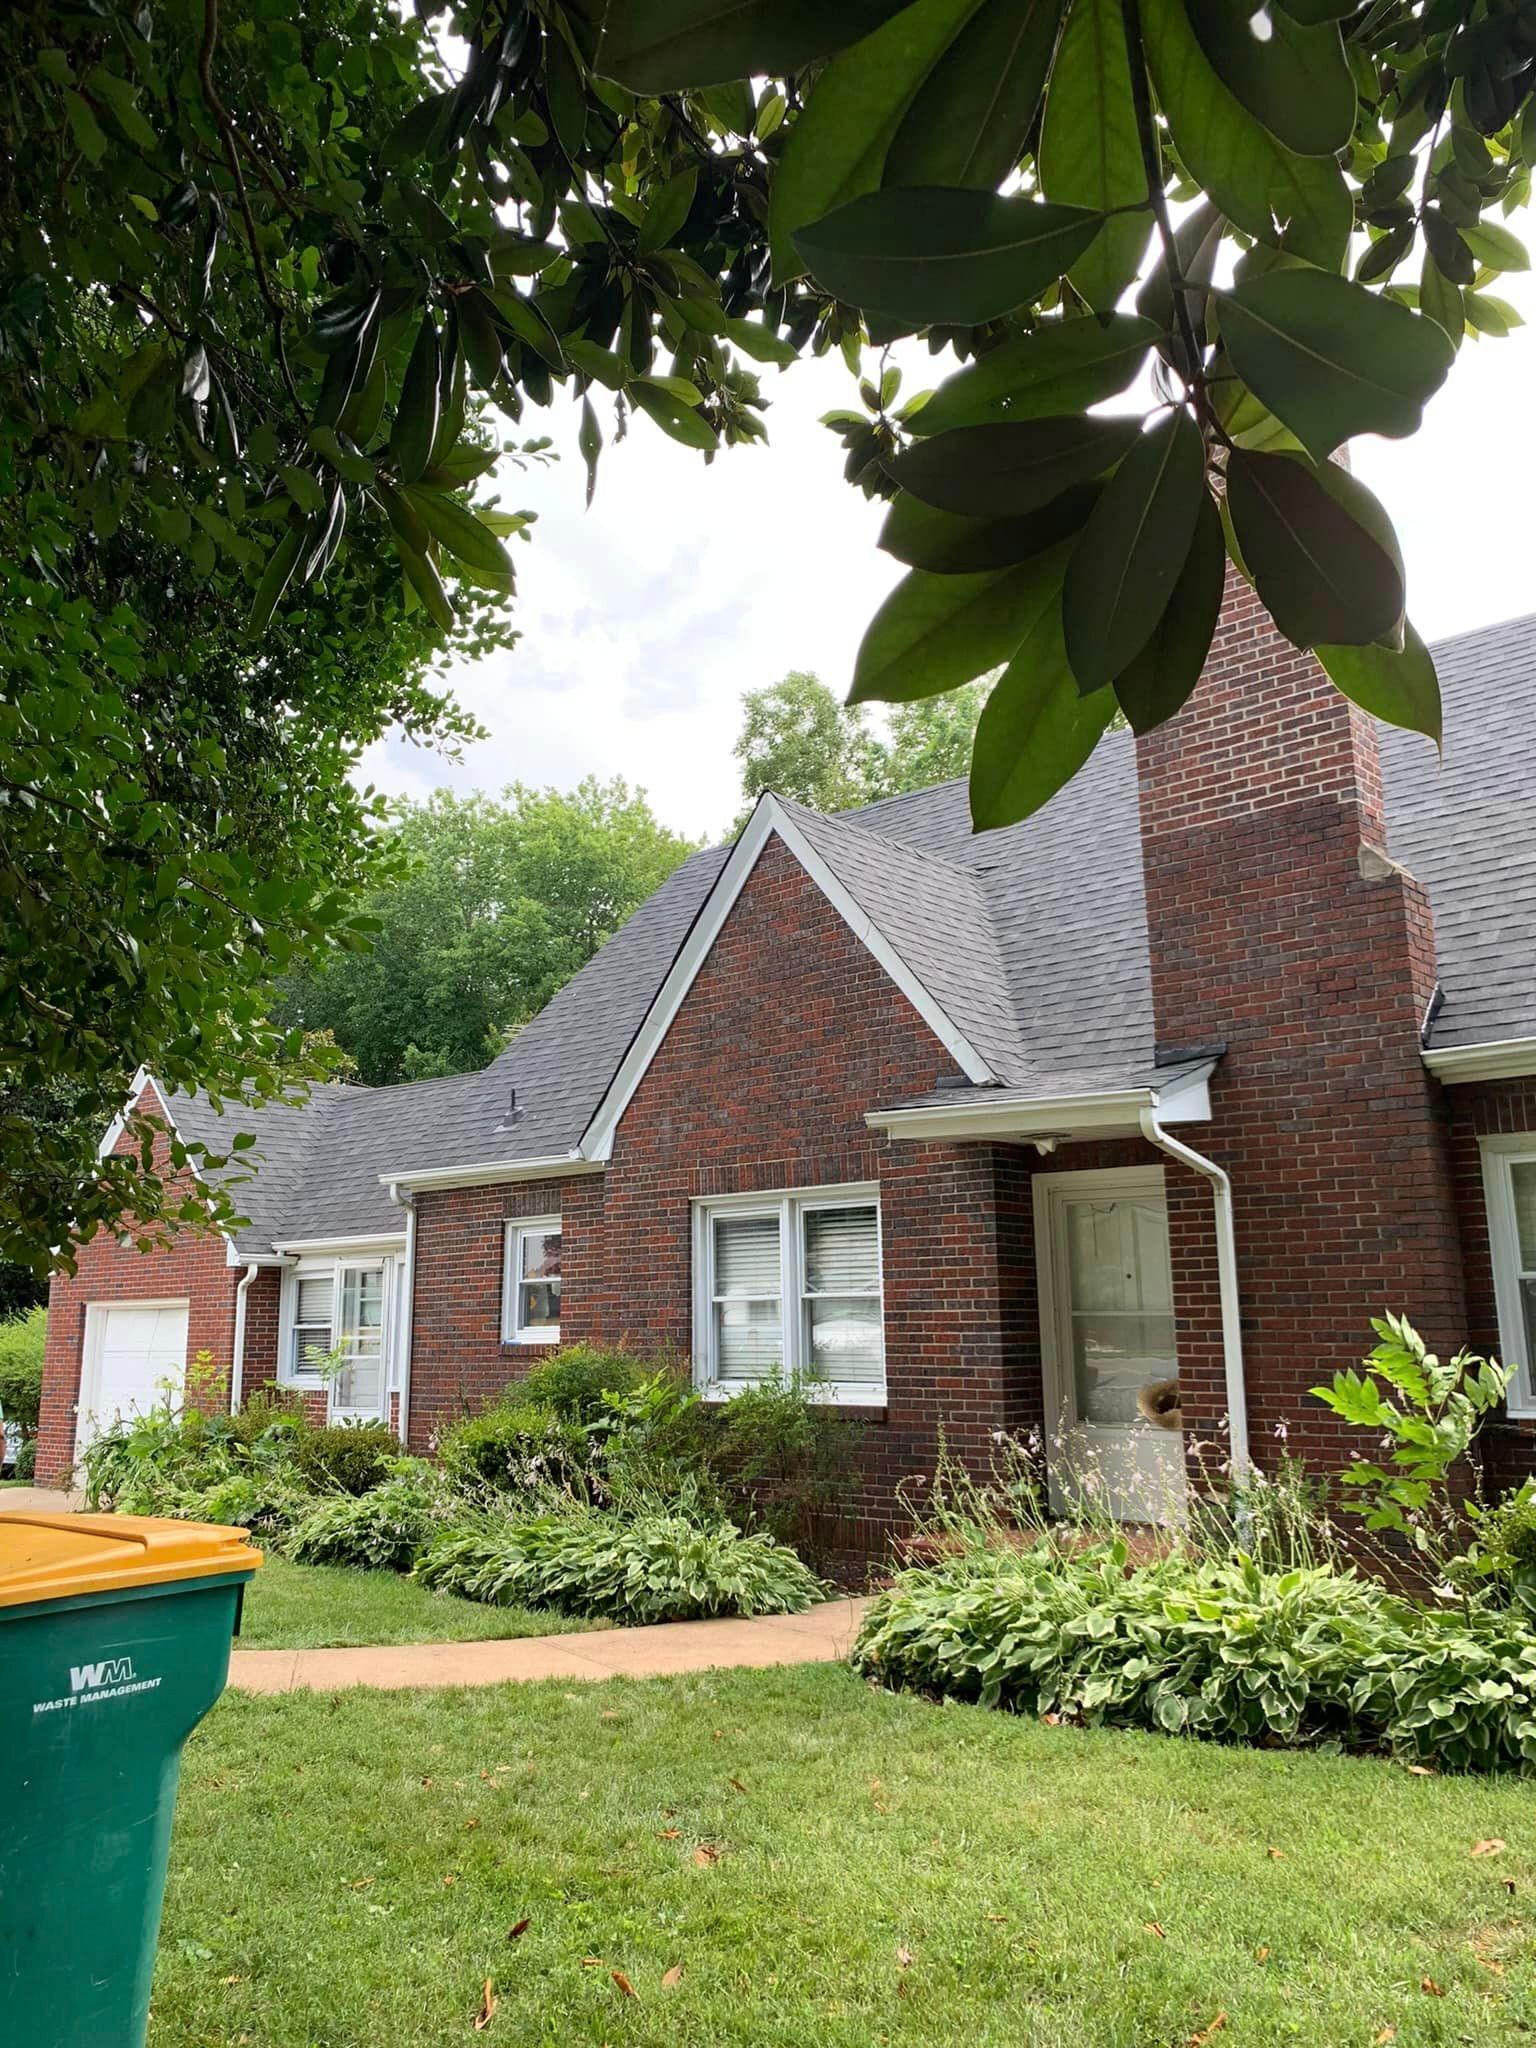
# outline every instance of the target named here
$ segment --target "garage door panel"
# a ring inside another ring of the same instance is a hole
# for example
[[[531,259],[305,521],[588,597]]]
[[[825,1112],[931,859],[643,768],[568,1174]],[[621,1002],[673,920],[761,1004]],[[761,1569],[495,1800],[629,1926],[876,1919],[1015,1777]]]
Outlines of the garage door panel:
[[[91,1313],[85,1381],[82,1392],[79,1439],[82,1447],[121,1419],[148,1412],[166,1399],[167,1383],[178,1396],[185,1378],[188,1312],[187,1305],[129,1304],[96,1307]]]

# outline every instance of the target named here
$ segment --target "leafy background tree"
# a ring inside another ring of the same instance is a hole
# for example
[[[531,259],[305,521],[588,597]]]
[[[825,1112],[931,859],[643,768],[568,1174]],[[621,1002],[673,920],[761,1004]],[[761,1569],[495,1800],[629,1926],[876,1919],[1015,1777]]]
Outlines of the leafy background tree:
[[[893,707],[884,736],[872,727],[864,707],[844,704],[814,672],[793,671],[777,683],[745,694],[743,724],[733,750],[741,766],[744,807],[736,822],[740,827],[763,792],[771,790],[824,813],[853,808],[967,774],[975,733],[988,686],[982,679],[945,695]]]
[[[437,791],[424,803],[398,806],[386,837],[395,878],[364,901],[378,928],[368,949],[341,953],[323,968],[289,978],[277,1009],[278,1021],[312,1033],[325,1030],[355,1063],[357,1079],[374,1086],[478,1069],[502,1049],[514,1030],[545,1003],[694,848],[655,820],[644,797],[618,780],[605,784],[590,779],[568,794],[513,785],[499,800]]]
[[[1491,287],[1528,258],[1504,220],[1530,198],[1536,34],[1527,0],[1273,0],[1259,26],[1225,0],[742,0],[466,0],[405,15],[373,0],[106,0],[74,10],[23,0],[0,14],[0,798],[14,914],[0,942],[0,1248],[44,1265],[72,1231],[125,1213],[176,1221],[198,1205],[135,1156],[96,1168],[92,1142],[136,1064],[226,1093],[280,1090],[307,1062],[267,1017],[275,978],[368,937],[355,912],[388,842],[348,780],[359,748],[396,720],[451,746],[464,724],[428,680],[450,635],[469,654],[510,637],[511,539],[530,522],[486,493],[551,448],[544,432],[499,448],[497,435],[557,406],[594,489],[602,450],[641,423],[705,454],[764,434],[755,365],[840,348],[859,379],[860,410],[833,419],[853,486],[890,502],[881,544],[909,569],[864,637],[854,701],[912,705],[1003,669],[976,729],[970,795],[980,825],[1027,816],[1077,770],[1119,711],[1140,732],[1174,715],[1199,677],[1229,563],[1345,693],[1375,714],[1438,735],[1434,665],[1408,622],[1403,564],[1385,511],[1330,458],[1354,434],[1410,435],[1468,331],[1496,337],[1515,316]],[[908,335],[962,362],[933,394],[907,395],[875,351]],[[1135,391],[1140,416],[1096,409]]]

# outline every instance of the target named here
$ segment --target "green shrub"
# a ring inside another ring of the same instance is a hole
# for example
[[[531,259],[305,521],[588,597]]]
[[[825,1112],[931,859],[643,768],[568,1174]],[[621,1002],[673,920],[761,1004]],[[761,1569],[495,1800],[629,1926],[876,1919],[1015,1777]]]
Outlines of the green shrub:
[[[738,1511],[823,1566],[847,1546],[844,1536],[846,1505],[860,1425],[836,1404],[819,1398],[816,1381],[798,1376],[773,1379],[734,1395],[717,1414],[715,1458]]]
[[[714,1417],[681,1371],[668,1367],[651,1373],[625,1394],[609,1394],[604,1418],[593,1427],[594,1461],[604,1505],[634,1512],[670,1503],[688,1502],[690,1512],[724,1515],[727,1507],[713,1473],[718,1439]]]
[[[332,1425],[298,1431],[293,1440],[293,1460],[300,1478],[318,1492],[328,1489],[359,1496],[380,1484],[400,1454],[400,1445],[392,1430],[384,1423]]]
[[[646,1375],[646,1368],[627,1352],[574,1344],[534,1363],[524,1379],[509,1386],[503,1399],[510,1405],[525,1401],[553,1412],[557,1417],[583,1424],[595,1422],[608,1411],[608,1396],[622,1397],[632,1392]]]
[[[236,1472],[202,1491],[180,1494],[175,1512],[187,1519],[242,1527],[275,1541],[316,1507],[317,1497],[280,1469],[251,1468]]]
[[[488,1521],[474,1528],[449,1530],[432,1545],[417,1566],[417,1577],[427,1586],[496,1605],[549,1606],[566,1613],[637,1623],[803,1611],[823,1595],[821,1583],[793,1553],[765,1534],[745,1535],[730,1522],[705,1520],[680,1513],[654,1512],[633,1517],[565,1512],[519,1521]]]
[[[47,1309],[36,1307],[19,1316],[0,1323],[0,1414],[29,1433],[35,1431],[38,1423],[47,1322]]]
[[[1505,1612],[1475,1607],[1453,1614],[1425,1610],[1352,1573],[1321,1566],[1267,1572],[1242,1555],[1200,1562],[1181,1550],[1128,1571],[1128,1546],[1120,1538],[1076,1552],[1045,1540],[1019,1550],[970,1551],[932,1568],[908,1572],[869,1609],[854,1653],[857,1666],[885,1683],[1094,1724],[1139,1727],[1224,1740],[1298,1745],[1331,1740],[1434,1760],[1447,1769],[1483,1769],[1536,1764],[1536,1635]]]
[[[24,1438],[16,1457],[14,1475],[19,1482],[31,1482],[35,1474],[37,1447],[37,1440],[35,1434]]]
[[[419,1460],[397,1460],[397,1471],[374,1489],[358,1496],[336,1494],[319,1501],[290,1532],[285,1548],[291,1557],[303,1564],[343,1565],[364,1569],[407,1571],[455,1504],[441,1476]]]
[[[462,1486],[489,1488],[499,1493],[531,1493],[551,1486],[569,1488],[585,1497],[593,1452],[592,1436],[585,1426],[557,1415],[552,1409],[527,1400],[500,1405],[465,1420],[448,1432],[438,1447],[445,1470]]]
[[[86,1505],[90,1510],[115,1509],[127,1513],[173,1513],[174,1507],[158,1505],[212,1487],[235,1473],[239,1464],[226,1431],[194,1411],[182,1417],[166,1402],[105,1432],[87,1448],[84,1459]]]

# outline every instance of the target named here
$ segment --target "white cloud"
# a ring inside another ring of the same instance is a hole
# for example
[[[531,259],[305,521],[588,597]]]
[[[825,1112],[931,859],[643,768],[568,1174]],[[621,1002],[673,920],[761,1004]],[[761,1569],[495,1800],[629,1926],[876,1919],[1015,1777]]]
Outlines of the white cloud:
[[[808,667],[841,692],[867,619],[900,572],[875,546],[882,511],[842,481],[843,449],[817,416],[852,399],[851,380],[837,357],[764,374],[770,444],[723,451],[710,466],[638,418],[623,445],[605,447],[592,511],[582,511],[584,481],[568,399],[524,427],[554,434],[564,458],[550,470],[507,478],[502,499],[540,513],[532,546],[514,545],[519,574],[517,650],[454,672],[455,690],[491,735],[455,766],[397,741],[371,749],[361,773],[391,793],[421,796],[434,785],[494,790],[513,780],[568,787],[585,775],[622,776],[645,788],[662,819],[693,834],[720,834],[738,808],[738,782],[732,754],[742,692]],[[1469,341],[1415,439],[1355,443],[1355,469],[1387,503],[1405,547],[1413,618],[1430,640],[1532,608],[1530,521],[1523,484],[1536,450],[1530,391],[1536,384],[1536,281],[1521,276],[1499,286],[1533,324],[1503,341]],[[908,390],[943,373],[917,348],[905,355]]]

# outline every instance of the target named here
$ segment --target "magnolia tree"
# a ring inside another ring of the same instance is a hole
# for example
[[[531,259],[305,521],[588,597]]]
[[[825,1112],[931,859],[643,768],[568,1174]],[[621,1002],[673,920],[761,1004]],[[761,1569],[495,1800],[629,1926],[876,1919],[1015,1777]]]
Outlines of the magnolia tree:
[[[271,1090],[294,1048],[264,1020],[271,977],[363,940],[349,903],[370,876],[372,818],[347,781],[358,748],[394,722],[449,744],[469,731],[432,679],[442,650],[505,643],[515,575],[507,544],[531,523],[493,491],[568,435],[594,488],[603,450],[639,423],[710,455],[764,433],[758,366],[841,348],[859,379],[861,408],[833,416],[852,486],[890,501],[881,543],[910,570],[866,632],[851,696],[906,705],[1001,669],[975,734],[971,796],[980,826],[1026,816],[1076,771],[1117,712],[1144,732],[1180,708],[1208,650],[1228,559],[1347,695],[1381,717],[1438,735],[1434,666],[1408,621],[1401,555],[1382,507],[1330,456],[1354,434],[1410,434],[1468,330],[1496,336],[1516,317],[1487,287],[1527,258],[1503,220],[1529,197],[1536,21],[1525,0],[1001,0],[419,0],[415,20],[379,0],[98,0],[74,10],[21,0],[0,21],[8,85],[0,195],[2,838],[19,909],[0,949],[0,1226],[34,1248],[159,1187],[145,1163],[81,1179],[81,1135],[141,1060],[176,1080]],[[933,392],[907,400],[877,350],[911,336],[962,364]],[[1094,410],[1131,389],[1150,392],[1143,414]]]

